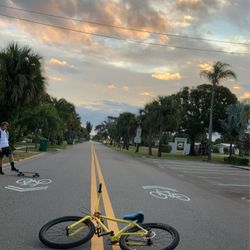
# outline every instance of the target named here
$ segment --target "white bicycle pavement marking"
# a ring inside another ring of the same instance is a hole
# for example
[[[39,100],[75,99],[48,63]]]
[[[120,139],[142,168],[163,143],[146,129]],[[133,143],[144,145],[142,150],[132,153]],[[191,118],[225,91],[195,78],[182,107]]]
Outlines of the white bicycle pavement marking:
[[[45,190],[49,187],[47,186],[37,186],[40,185],[47,185],[51,183],[53,181],[49,179],[42,179],[38,180],[36,179],[28,178],[26,179],[20,179],[16,181],[16,185],[17,184],[20,186],[15,186],[11,185],[5,186],[5,188],[11,190],[20,192],[35,191],[41,190]],[[23,187],[20,187],[21,186]]]
[[[22,186],[32,186],[45,185],[49,184],[53,181],[49,179],[42,179],[38,180],[29,178],[30,179],[21,179],[16,181],[16,183]]]
[[[141,188],[150,190],[149,193],[152,196],[156,198],[162,199],[166,199],[170,198],[177,199],[184,201],[190,201],[191,199],[187,196],[181,193],[175,189],[165,187],[154,185],[152,186],[144,186]]]

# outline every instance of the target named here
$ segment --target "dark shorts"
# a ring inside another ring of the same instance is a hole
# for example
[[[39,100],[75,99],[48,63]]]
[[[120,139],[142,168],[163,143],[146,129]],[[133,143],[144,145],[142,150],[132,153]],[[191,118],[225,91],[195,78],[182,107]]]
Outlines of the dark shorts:
[[[3,158],[4,156],[4,155],[8,157],[12,152],[11,151],[10,147],[6,147],[2,148],[2,151],[0,153],[0,158]]]

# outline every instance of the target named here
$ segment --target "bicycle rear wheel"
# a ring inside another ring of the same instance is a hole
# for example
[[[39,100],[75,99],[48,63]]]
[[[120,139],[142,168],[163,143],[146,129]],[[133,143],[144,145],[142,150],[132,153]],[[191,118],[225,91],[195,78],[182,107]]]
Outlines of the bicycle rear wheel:
[[[174,228],[169,226],[165,224],[157,223],[148,223],[146,224],[140,224],[140,227],[141,226],[149,231],[149,235],[147,237],[136,235],[124,235],[120,237],[120,241],[119,242],[121,249],[126,250],[140,250],[138,249],[145,250],[149,249],[166,250],[170,250],[175,249],[179,242],[179,234]],[[132,233],[141,231],[141,229],[137,227],[133,227],[126,232],[127,233],[131,232]]]
[[[86,242],[91,239],[94,234],[95,230],[94,224],[90,220],[86,220],[82,222],[82,223],[75,227],[67,234],[66,227],[81,219],[83,217],[75,216],[67,216],[65,217],[61,217],[53,220],[45,224],[41,229],[39,233],[39,240],[47,246],[52,248],[63,249],[72,248],[80,245]]]

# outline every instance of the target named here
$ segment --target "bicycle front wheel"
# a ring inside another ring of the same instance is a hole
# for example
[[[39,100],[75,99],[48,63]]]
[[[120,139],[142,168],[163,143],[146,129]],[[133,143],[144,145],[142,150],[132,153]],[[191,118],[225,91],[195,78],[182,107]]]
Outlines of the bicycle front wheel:
[[[39,240],[47,246],[52,248],[63,249],[72,248],[80,245],[86,242],[91,239],[94,234],[95,230],[94,224],[90,220],[86,220],[77,226],[72,229],[67,234],[66,227],[81,219],[83,217],[75,216],[67,216],[65,217],[58,218],[49,222],[42,227],[39,233]]]
[[[170,250],[175,249],[179,242],[179,234],[174,228],[169,226],[165,224],[157,223],[149,223],[145,224],[141,224],[139,225],[149,231],[149,233],[147,236],[143,236],[132,234],[124,235],[120,237],[120,241],[119,242],[121,249],[126,250],[140,250],[138,249],[145,250],[149,249],[166,250]],[[134,227],[130,229],[125,233],[134,233],[142,231],[139,227]]]

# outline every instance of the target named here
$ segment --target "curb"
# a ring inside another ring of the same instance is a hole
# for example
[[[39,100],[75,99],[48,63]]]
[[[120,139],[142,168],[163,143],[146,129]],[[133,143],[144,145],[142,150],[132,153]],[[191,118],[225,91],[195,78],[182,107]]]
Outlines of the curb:
[[[247,170],[249,171],[250,169],[250,167],[247,167],[235,165],[230,165],[230,167],[235,168],[237,168]]]
[[[19,162],[27,160],[38,157],[39,156],[45,155],[46,154],[44,151],[43,153],[39,153],[35,155],[22,159],[21,159],[17,161],[14,162]],[[5,163],[1,166],[4,168],[7,168],[5,167],[10,166],[10,164],[9,163]]]

